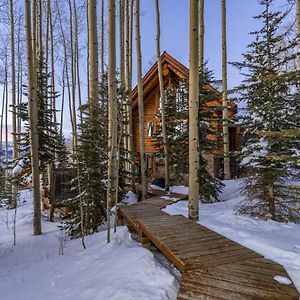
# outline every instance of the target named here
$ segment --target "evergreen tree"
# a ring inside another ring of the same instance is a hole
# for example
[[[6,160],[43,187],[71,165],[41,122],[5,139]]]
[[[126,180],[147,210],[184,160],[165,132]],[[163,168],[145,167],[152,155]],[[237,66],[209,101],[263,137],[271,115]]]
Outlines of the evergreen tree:
[[[285,14],[281,12],[275,12],[271,10],[273,0],[260,0],[263,11],[254,18],[261,22],[262,26],[260,30],[253,32],[254,40],[248,47],[249,50],[245,53],[243,62],[233,64],[244,72],[245,79],[239,88],[242,100],[247,100],[247,114],[244,120],[246,144],[242,151],[243,157],[242,163],[246,169],[248,177],[246,178],[243,190],[247,198],[238,208],[238,212],[285,222],[296,217],[289,207],[294,198],[289,182],[293,169],[297,163],[300,144],[299,134],[292,134],[299,130],[300,119],[299,100],[296,94],[297,73],[292,71],[287,72],[285,68],[289,61],[295,59],[295,52],[288,51],[296,46],[296,39],[289,43],[284,43],[285,33],[280,31],[280,26],[284,20]]]
[[[107,188],[106,184],[107,174],[107,144],[106,139],[107,135],[106,124],[107,113],[99,105],[94,106],[93,123],[90,120],[88,104],[81,106],[83,121],[79,128],[78,145],[76,158],[78,171],[77,176],[72,184],[77,191],[77,195],[75,198],[66,200],[64,203],[73,209],[73,217],[65,221],[62,226],[71,237],[76,238],[83,234],[86,235],[94,233],[97,229],[99,225],[103,224],[106,219],[106,198]]]
[[[58,124],[54,123],[52,117],[54,112],[49,103],[52,103],[58,97],[58,93],[50,90],[46,80],[51,76],[45,73],[46,65],[44,62],[42,68],[42,73],[37,72],[37,90],[38,112],[38,122],[37,124],[39,136],[39,152],[40,171],[46,174],[46,168],[50,165],[65,166],[68,161],[68,153],[63,136],[58,133]],[[25,132],[21,133],[18,139],[19,145],[18,144],[19,150],[22,154],[20,158],[14,161],[17,164],[22,164],[24,169],[23,175],[27,177],[30,172],[30,151],[29,128],[28,108],[28,104],[23,102],[17,108],[18,117],[25,123]],[[29,96],[28,95],[25,91],[25,96]]]
[[[77,162],[78,173],[72,185],[77,192],[76,197],[64,201],[65,204],[73,208],[73,217],[63,222],[62,226],[72,238],[76,238],[82,235],[92,234],[97,231],[99,226],[105,223],[107,220],[106,199],[107,195],[107,167],[108,151],[107,136],[108,132],[107,128],[108,106],[108,87],[107,72],[101,76],[101,80],[99,84],[99,101],[94,104],[93,118],[91,119],[88,104],[82,105],[81,108],[83,119],[82,123],[78,128],[79,130],[77,156],[73,159]],[[119,180],[118,184],[119,188],[118,198],[118,202],[122,199],[124,192],[125,181],[123,149],[120,149]],[[121,123],[122,119],[120,112],[118,124],[119,131],[123,130],[122,129]],[[119,89],[118,98],[118,102],[121,108],[121,101],[122,97]],[[119,134],[120,139],[123,137]]]
[[[223,185],[219,180],[211,176],[207,167],[207,162],[203,155],[206,153],[211,153],[219,147],[218,143],[210,138],[209,140],[209,135],[219,136],[217,125],[219,121],[217,116],[222,107],[209,106],[209,103],[218,97],[217,92],[211,88],[212,78],[212,73],[204,69],[204,76],[200,69],[199,84],[199,107],[198,111],[199,117],[199,144],[201,145],[199,161],[199,174],[198,172],[200,198],[202,202],[208,203],[217,201],[219,192],[221,191]],[[170,170],[174,177],[181,180],[183,175],[188,173],[188,128],[189,124],[188,119],[188,79],[182,79],[175,90],[172,88],[166,90],[166,119],[167,133],[169,141],[169,154]],[[161,128],[159,127],[156,134],[158,142],[156,146],[159,150],[158,155],[159,158],[163,157]]]

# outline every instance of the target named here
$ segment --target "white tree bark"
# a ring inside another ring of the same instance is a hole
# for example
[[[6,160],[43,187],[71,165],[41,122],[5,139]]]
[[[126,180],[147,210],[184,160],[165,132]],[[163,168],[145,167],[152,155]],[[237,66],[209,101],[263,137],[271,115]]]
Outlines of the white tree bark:
[[[10,0],[10,18],[11,40],[11,85],[12,91],[11,89],[12,113],[12,130],[13,152],[13,159],[16,159],[18,157],[17,142],[17,126],[16,105],[16,89],[15,68],[15,48],[14,27],[15,27],[14,20],[14,11],[13,0]],[[11,204],[12,208],[16,208],[17,186],[14,184],[12,184],[12,202]]]
[[[224,180],[230,179],[231,175],[230,168],[229,145],[228,119],[228,107],[227,74],[227,48],[226,25],[226,0],[222,0],[222,81],[223,91],[222,95],[223,115],[223,136],[224,158]]]
[[[108,84],[109,88],[108,99],[109,103],[108,107],[109,109],[108,144],[109,149],[108,172],[108,181],[107,204],[107,223],[108,227],[107,236],[107,242],[110,242],[110,209],[111,205],[116,203],[117,199],[117,192],[118,186],[116,186],[118,181],[117,152],[118,145],[117,140],[117,96],[116,73],[116,5],[115,0],[109,0],[108,3]]]
[[[199,89],[199,54],[198,31],[199,24],[198,20],[199,4],[199,0],[190,0],[190,59],[189,82],[189,200],[189,205],[188,215],[190,219],[198,220],[199,214],[199,183],[198,179],[199,165],[199,148],[198,123]]]
[[[89,37],[89,89],[90,95],[89,93],[89,98],[90,112],[94,112],[96,106],[98,102],[99,81],[98,80],[98,49],[97,26],[97,10],[96,8],[97,4],[97,0],[88,0],[88,16],[89,24],[88,22],[89,30],[88,29]]]
[[[297,63],[297,69],[300,70],[300,0],[296,0],[296,4],[297,18],[297,33],[298,37],[297,35],[298,46],[299,50],[298,48]]]
[[[133,16],[133,0],[126,0],[126,28],[125,55],[126,59],[125,68],[126,79],[125,77],[126,89],[126,105],[127,127],[126,131],[128,140],[127,142],[128,158],[130,162],[132,162],[134,154],[133,140],[132,117],[132,93],[131,95],[132,87],[132,38]],[[132,174],[133,170],[132,163],[129,163],[128,166],[128,170],[131,175],[131,185],[133,190],[135,190],[134,181],[134,177]]]
[[[77,126],[76,105],[76,74],[77,70],[76,65],[76,49],[74,49],[73,24],[73,16],[71,0],[68,0],[69,9],[70,41],[70,47],[71,69],[71,77],[72,85],[71,91],[72,99],[71,106],[72,124],[73,138],[74,152],[77,152],[78,137],[77,130]]]
[[[166,123],[165,100],[165,94],[163,76],[163,71],[160,52],[160,17],[159,0],[155,0],[156,8],[156,46],[158,69],[159,81],[160,91],[161,113],[162,131],[163,137],[164,159],[164,164],[165,186],[165,191],[169,191],[170,186],[169,177],[169,164],[168,143]]]
[[[136,0],[135,14],[136,18],[136,25],[135,23],[136,31],[136,47],[137,69],[138,91],[138,109],[139,121],[140,143],[140,161],[141,169],[142,191],[142,200],[146,199],[148,195],[148,186],[146,172],[146,164],[145,141],[144,118],[144,104],[143,95],[142,72],[142,62],[141,49],[140,26],[140,1]]]
[[[34,206],[33,227],[33,234],[37,235],[41,234],[41,213],[40,200],[39,177],[39,159],[38,152],[39,138],[37,124],[38,115],[37,102],[37,77],[33,53],[32,48],[34,43],[34,39],[31,30],[31,12],[30,7],[31,5],[30,0],[25,0],[25,12],[26,34],[27,63],[28,85],[29,96],[28,103],[29,115],[30,135],[31,157],[32,180],[33,190],[33,202]]]
[[[200,0],[200,4],[199,19],[199,26],[200,24],[199,31],[199,65],[201,69],[203,68],[204,60],[204,37],[205,33],[204,18],[205,0]]]

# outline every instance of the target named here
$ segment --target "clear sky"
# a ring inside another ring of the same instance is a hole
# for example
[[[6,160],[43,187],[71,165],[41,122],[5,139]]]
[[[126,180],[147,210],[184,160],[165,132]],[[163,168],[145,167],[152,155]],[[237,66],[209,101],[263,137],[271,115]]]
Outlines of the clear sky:
[[[160,0],[161,26],[161,51],[167,51],[178,60],[188,67],[189,61],[189,0]],[[256,30],[259,26],[258,22],[252,18],[259,13],[261,8],[257,0],[227,0],[227,29],[228,51],[228,62],[242,60],[242,54],[253,37],[250,37],[249,32]],[[221,79],[222,58],[221,53],[221,0],[205,0],[205,59],[208,60],[208,65],[215,75],[215,79]],[[141,28],[143,71],[144,74],[156,59],[156,53],[155,36],[156,32],[155,15],[155,0],[141,0]],[[242,79],[237,70],[228,65],[228,84],[230,88],[236,86]],[[286,2],[286,0],[274,0],[274,4],[281,9]],[[136,75],[134,75],[134,82],[136,82]]]
[[[182,63],[188,67],[189,63],[189,0],[159,0],[160,4],[161,22],[161,52],[166,51]],[[228,52],[228,62],[242,60],[242,53],[246,51],[246,46],[254,39],[248,33],[259,28],[258,22],[252,18],[262,10],[257,0],[227,0],[227,30]],[[209,69],[213,71],[215,75],[215,79],[221,79],[221,69],[222,65],[221,52],[221,0],[205,0],[205,58],[208,62]],[[141,10],[141,33],[143,73],[145,74],[156,60],[156,29],[155,0],[140,0]],[[234,68],[228,65],[228,87],[232,88],[239,84],[242,78],[238,71]],[[133,84],[135,85],[137,81],[136,76],[136,66],[135,49],[133,49]],[[66,116],[64,126],[67,131],[71,128],[68,113],[68,108],[65,107]],[[287,3],[287,0],[274,0],[275,6],[280,9]],[[83,82],[83,96],[86,96],[86,82]],[[85,53],[83,53],[84,60],[81,68],[85,69]],[[85,73],[81,76],[84,81]]]

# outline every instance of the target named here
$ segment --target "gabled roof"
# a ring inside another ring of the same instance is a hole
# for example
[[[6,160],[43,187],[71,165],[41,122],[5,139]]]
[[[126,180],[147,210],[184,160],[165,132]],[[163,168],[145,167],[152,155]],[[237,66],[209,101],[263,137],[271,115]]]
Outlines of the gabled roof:
[[[161,56],[162,67],[163,66],[167,64],[170,69],[176,74],[177,74],[179,78],[183,78],[187,76],[188,76],[188,68],[186,67],[177,60],[170,55],[169,55],[165,50]],[[144,76],[142,80],[144,92],[147,92],[147,87],[156,77],[158,81],[158,65],[157,60],[155,63]],[[137,86],[133,89],[132,94],[132,98],[133,102],[132,107],[134,109],[138,106],[137,102],[138,90]],[[146,95],[144,93],[144,97],[144,99]]]

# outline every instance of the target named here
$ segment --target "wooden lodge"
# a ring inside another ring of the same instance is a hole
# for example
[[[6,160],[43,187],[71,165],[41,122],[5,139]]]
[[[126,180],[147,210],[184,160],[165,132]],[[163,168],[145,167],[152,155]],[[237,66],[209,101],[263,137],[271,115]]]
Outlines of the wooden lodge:
[[[144,121],[145,143],[145,147],[147,162],[147,172],[149,179],[152,179],[163,176],[162,168],[155,156],[157,150],[156,143],[156,139],[154,134],[160,122],[159,114],[160,104],[160,95],[158,71],[157,61],[150,69],[143,78],[144,106]],[[171,88],[176,89],[179,80],[188,77],[189,70],[182,64],[166,52],[164,52],[161,57],[162,61],[164,84],[165,89]],[[134,146],[137,153],[139,152],[140,148],[139,126],[138,113],[138,94],[137,87],[135,87],[132,92],[133,135]],[[215,177],[222,178],[223,169],[222,150],[221,146],[218,152],[214,153],[208,153],[205,155],[207,160],[210,173]],[[230,151],[236,150],[238,145],[239,129],[237,126],[230,125],[229,131]],[[216,106],[222,106],[222,94],[214,89],[211,85],[207,87],[216,91],[216,99],[209,102],[209,107]],[[229,117],[232,118],[236,113],[236,106],[233,102],[229,102]],[[218,139],[222,146],[222,137],[210,136],[211,139]],[[222,111],[219,111],[216,115],[216,119],[222,119]],[[234,160],[230,163],[234,166]],[[236,170],[233,166],[231,170]]]

